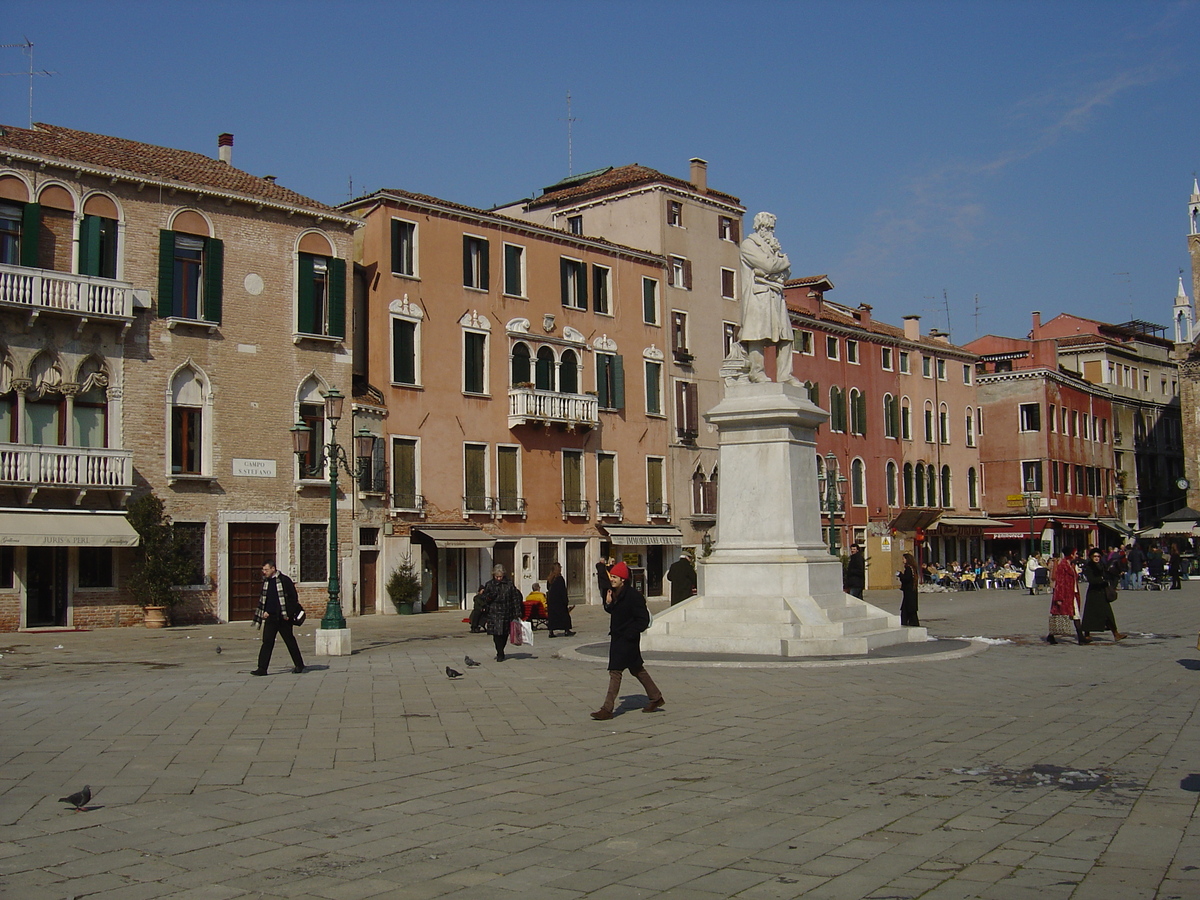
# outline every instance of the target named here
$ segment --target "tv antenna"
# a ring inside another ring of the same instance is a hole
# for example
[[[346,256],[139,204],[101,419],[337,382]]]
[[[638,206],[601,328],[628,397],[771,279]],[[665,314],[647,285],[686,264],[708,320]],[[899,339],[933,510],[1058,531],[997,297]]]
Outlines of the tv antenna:
[[[572,99],[569,90],[566,95],[567,113],[566,119],[567,125],[568,147],[568,175],[573,175],[573,123],[578,119],[572,116]]]
[[[975,337],[979,338],[979,321],[980,311],[984,308],[980,303],[979,295],[977,292],[974,297],[974,313],[973,313],[975,328]]]
[[[5,49],[20,48],[24,51],[29,60],[29,67],[27,71],[21,72],[10,72],[0,73],[0,76],[28,77],[29,81],[28,100],[29,122],[29,129],[33,128],[33,113],[34,79],[39,76],[54,76],[56,72],[34,69],[33,49],[34,44],[26,37],[22,43],[6,44],[0,46]]]

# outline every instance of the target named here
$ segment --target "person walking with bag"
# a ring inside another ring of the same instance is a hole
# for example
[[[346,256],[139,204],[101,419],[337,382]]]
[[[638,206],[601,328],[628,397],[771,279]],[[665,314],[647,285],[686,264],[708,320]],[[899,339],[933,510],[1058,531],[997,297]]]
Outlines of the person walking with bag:
[[[508,642],[512,622],[521,620],[523,616],[522,594],[514,585],[505,579],[506,570],[502,564],[496,564],[492,571],[492,579],[481,586],[479,594],[483,597],[485,606],[484,617],[484,630],[493,637],[496,653],[496,662],[502,662],[506,660],[504,649]]]
[[[302,623],[304,615],[294,583],[288,576],[278,571],[272,559],[262,565],[263,583],[258,606],[253,619],[255,626],[262,629],[262,639],[257,668],[250,673],[255,676],[267,676],[276,637],[281,638],[293,661],[293,673],[298,674],[304,672],[305,666],[293,632],[293,625]]]
[[[1110,583],[1110,577],[1102,561],[1102,551],[1098,548],[1091,548],[1088,552],[1088,558],[1083,567],[1083,575],[1088,584],[1085,597],[1084,610],[1081,625],[1084,637],[1083,643],[1091,643],[1091,631],[1111,630],[1114,641],[1121,641],[1125,636],[1118,631],[1111,605],[1115,592]]]
[[[589,715],[598,721],[611,719],[625,668],[638,680],[646,691],[649,701],[642,711],[646,713],[655,712],[664,706],[664,698],[646,670],[640,652],[640,635],[650,625],[650,616],[644,596],[629,583],[630,573],[627,564],[618,561],[608,573],[612,586],[603,603],[604,609],[610,615],[609,674],[608,690],[601,708]]]
[[[1052,581],[1052,599],[1050,607],[1049,630],[1046,641],[1056,645],[1058,637],[1069,637],[1073,632],[1080,644],[1090,642],[1084,637],[1080,624],[1080,602],[1078,582],[1078,573],[1075,567],[1076,549],[1071,549],[1064,552],[1055,565]]]

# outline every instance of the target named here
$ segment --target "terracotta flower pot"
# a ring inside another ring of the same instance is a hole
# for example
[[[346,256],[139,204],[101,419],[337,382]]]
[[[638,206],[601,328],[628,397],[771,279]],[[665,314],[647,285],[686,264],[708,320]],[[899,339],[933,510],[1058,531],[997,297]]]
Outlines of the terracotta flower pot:
[[[167,608],[162,606],[148,606],[144,608],[144,623],[147,628],[163,628],[168,627],[169,623],[167,612]]]

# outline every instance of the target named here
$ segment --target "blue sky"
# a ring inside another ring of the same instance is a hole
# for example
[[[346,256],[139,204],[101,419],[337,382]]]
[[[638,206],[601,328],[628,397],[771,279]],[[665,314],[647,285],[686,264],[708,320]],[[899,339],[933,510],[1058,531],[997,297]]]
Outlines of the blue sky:
[[[234,164],[330,204],[388,186],[485,207],[526,196],[568,174],[566,94],[572,94],[573,171],[637,162],[683,178],[693,155],[709,160],[709,185],[740,197],[750,212],[771,210],[796,275],[827,273],[836,286],[829,298],[851,305],[866,301],[886,321],[921,313],[923,327],[947,327],[960,344],[982,333],[1025,334],[1032,310],[1078,313],[1116,322],[1141,317],[1167,326],[1180,268],[1186,268],[1187,201],[1200,158],[1197,80],[1200,4],[1193,2],[898,2],[452,2],[78,2],[4,0],[0,44],[34,42],[34,66],[56,74],[34,80],[34,120],[216,155],[217,133],[235,133]],[[28,124],[28,78],[0,76],[0,124]],[[0,72],[23,72],[29,60],[20,48],[0,48]]]

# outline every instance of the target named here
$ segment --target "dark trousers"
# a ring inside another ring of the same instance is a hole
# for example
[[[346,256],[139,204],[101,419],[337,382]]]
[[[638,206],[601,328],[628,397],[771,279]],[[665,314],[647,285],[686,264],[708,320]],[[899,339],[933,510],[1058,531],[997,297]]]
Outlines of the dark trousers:
[[[294,635],[292,622],[273,615],[264,619],[262,641],[258,661],[258,670],[264,671],[268,670],[277,634],[281,639],[288,650],[295,666],[303,668],[304,664],[297,642]]]
[[[494,646],[497,654],[503,655],[508,640],[507,635],[493,635]]]
[[[845,589],[845,593],[846,593],[858,599],[863,599],[864,587],[849,587]]]

